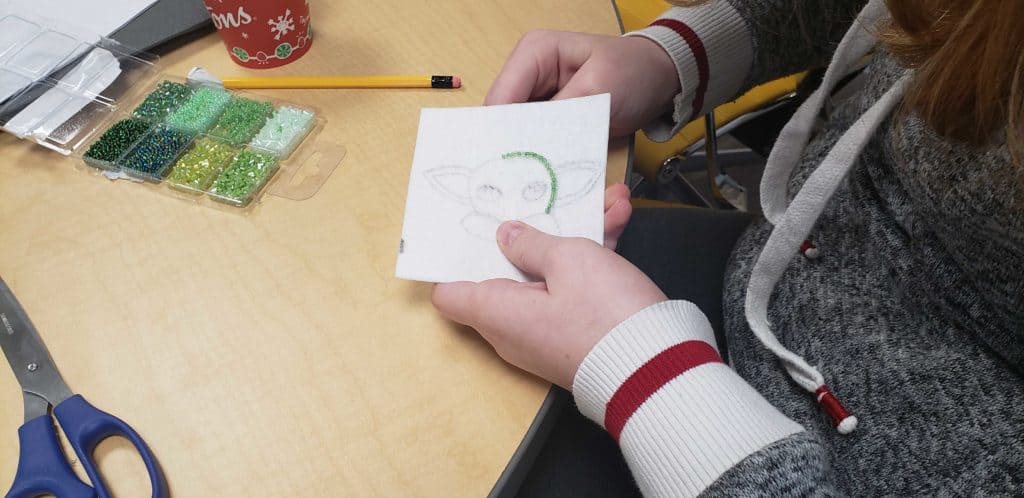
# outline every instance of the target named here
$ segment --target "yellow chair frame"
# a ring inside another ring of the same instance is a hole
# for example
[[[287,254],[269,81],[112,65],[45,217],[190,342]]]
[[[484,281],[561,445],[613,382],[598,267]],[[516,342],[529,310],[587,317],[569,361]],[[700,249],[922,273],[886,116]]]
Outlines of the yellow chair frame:
[[[704,116],[684,126],[676,136],[664,143],[653,142],[640,131],[636,135],[634,154],[634,171],[649,181],[656,181],[658,174],[665,162],[675,157],[684,155],[705,139],[708,128]],[[794,95],[807,73],[803,72],[766,83],[753,88],[735,100],[717,107],[712,114],[714,118],[714,126],[711,130],[720,129],[740,117],[762,109]],[[624,31],[633,31],[645,27],[659,15],[672,6],[663,0],[614,0]]]

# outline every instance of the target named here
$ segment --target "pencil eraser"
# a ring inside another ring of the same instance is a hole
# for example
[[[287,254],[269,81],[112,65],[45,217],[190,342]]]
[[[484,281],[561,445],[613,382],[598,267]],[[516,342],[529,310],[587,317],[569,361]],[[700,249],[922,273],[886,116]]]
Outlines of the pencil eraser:
[[[452,88],[461,88],[462,84],[461,82],[461,78],[458,76],[453,76],[452,79]]]

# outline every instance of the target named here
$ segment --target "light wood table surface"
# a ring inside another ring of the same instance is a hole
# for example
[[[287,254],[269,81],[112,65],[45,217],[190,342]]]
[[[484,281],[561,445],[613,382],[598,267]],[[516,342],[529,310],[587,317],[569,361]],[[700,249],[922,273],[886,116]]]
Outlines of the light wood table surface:
[[[137,428],[159,457],[174,496],[483,496],[490,490],[527,429],[549,385],[505,365],[475,333],[443,321],[429,303],[430,285],[397,280],[393,274],[420,107],[478,105],[516,40],[532,27],[616,34],[620,31],[610,0],[522,0],[514,2],[373,0],[311,1],[315,38],[311,51],[292,65],[258,74],[459,74],[466,85],[459,91],[390,90],[261,91],[267,95],[318,108],[329,122],[320,137],[346,146],[347,156],[315,198],[298,202],[270,196],[248,217],[190,204],[125,182],[113,183],[75,169],[75,161],[4,134],[0,138],[0,273],[26,308],[72,389]],[[16,429],[22,422],[22,402],[17,384],[5,365],[0,371],[0,485],[5,491],[13,479],[18,455]],[[164,71],[180,76],[199,64],[222,76],[248,73],[231,62],[216,33],[196,38],[164,56]],[[98,451],[101,467],[119,496],[148,496],[148,479],[128,443],[108,440]],[[627,153],[621,143],[611,153],[609,179],[623,179]]]

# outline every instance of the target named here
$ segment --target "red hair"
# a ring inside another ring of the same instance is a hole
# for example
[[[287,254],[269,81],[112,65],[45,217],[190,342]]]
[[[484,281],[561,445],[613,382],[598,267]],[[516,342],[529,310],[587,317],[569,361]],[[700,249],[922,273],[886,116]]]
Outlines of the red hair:
[[[1020,24],[1024,18],[1024,0],[885,0],[892,20],[879,27],[879,37],[884,46],[905,65],[916,70],[913,82],[904,100],[903,109],[915,113],[943,138],[979,146],[990,144],[1003,132],[1014,161],[1020,165],[1024,159],[1024,28]],[[667,0],[674,5],[691,6],[704,3],[708,0]]]

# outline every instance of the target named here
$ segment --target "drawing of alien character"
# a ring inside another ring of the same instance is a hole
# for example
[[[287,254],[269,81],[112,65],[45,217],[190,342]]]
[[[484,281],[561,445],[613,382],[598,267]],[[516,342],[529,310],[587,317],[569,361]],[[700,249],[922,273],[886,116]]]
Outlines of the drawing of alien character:
[[[432,187],[445,195],[473,209],[460,222],[467,232],[480,238],[493,239],[498,226],[503,221],[518,220],[553,235],[561,235],[561,230],[553,212],[557,207],[567,205],[582,197],[593,189],[600,172],[599,166],[593,162],[581,161],[565,163],[554,166],[541,154],[528,151],[515,151],[506,153],[475,168],[459,166],[441,166],[424,172]]]

